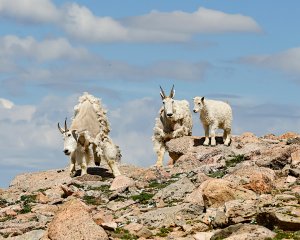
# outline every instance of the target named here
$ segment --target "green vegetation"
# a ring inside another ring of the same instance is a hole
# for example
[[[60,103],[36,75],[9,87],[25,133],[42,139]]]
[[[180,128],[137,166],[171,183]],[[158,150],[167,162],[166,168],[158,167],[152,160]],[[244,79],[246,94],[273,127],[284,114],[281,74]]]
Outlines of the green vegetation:
[[[226,169],[222,169],[218,170],[214,172],[209,173],[208,176],[214,178],[222,178],[225,174],[226,176]]]
[[[276,232],[276,236],[273,238],[268,238],[265,240],[278,240],[287,239],[300,240],[300,231],[293,232],[291,231],[284,231],[280,229],[275,229],[274,231]]]
[[[87,203],[85,204],[94,205],[101,205],[99,204],[103,203],[101,198],[92,196],[87,196],[86,194],[83,198],[83,200]]]
[[[225,161],[226,165],[226,167],[234,167],[239,163],[245,160],[245,159],[244,155],[238,155],[234,156],[232,158],[228,159]]]
[[[139,201],[142,204],[147,204],[150,199],[154,196],[154,194],[146,193],[147,192],[142,192],[142,193],[138,195],[134,195],[130,197],[135,201]]]
[[[20,211],[21,214],[23,214],[31,212],[31,203],[35,203],[36,201],[36,195],[22,195],[20,198],[21,203],[22,201],[22,209]]]
[[[0,217],[0,222],[3,222],[8,221],[14,218],[11,216],[6,216],[1,218]]]
[[[215,178],[222,178],[227,173],[227,169],[230,167],[234,167],[239,163],[245,160],[245,159],[244,155],[237,155],[230,158],[231,159],[226,159],[225,162],[225,167],[222,168],[217,170],[218,171],[213,171],[208,174],[208,176]]]
[[[23,207],[20,211],[21,214],[23,214],[31,212],[31,206],[27,203],[26,202],[23,206]]]
[[[20,199],[24,204],[32,203],[36,202],[36,195],[22,195]]]
[[[165,237],[169,234],[168,233],[172,232],[172,228],[167,228],[163,227],[159,229],[159,233],[158,233],[155,235],[161,237]]]
[[[138,237],[134,235],[129,233],[129,231],[119,227],[113,232],[115,233],[114,236],[115,238],[119,238],[123,240],[134,240],[138,239]]]
[[[5,199],[0,198],[0,208],[5,207],[8,203]]]

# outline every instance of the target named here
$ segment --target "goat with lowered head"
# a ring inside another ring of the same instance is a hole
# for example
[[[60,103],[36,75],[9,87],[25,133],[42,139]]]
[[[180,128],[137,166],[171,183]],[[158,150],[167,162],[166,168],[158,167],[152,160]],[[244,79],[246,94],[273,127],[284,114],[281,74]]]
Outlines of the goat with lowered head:
[[[232,110],[229,104],[221,101],[211,100],[206,99],[203,97],[193,97],[194,103],[194,108],[193,110],[195,113],[200,112],[200,119],[203,125],[205,133],[205,140],[203,145],[209,145],[209,132],[211,136],[211,147],[216,145],[215,135],[215,131],[219,128],[224,130],[223,138],[224,142],[224,145],[228,146],[230,144],[231,138],[232,114]]]
[[[65,119],[65,125],[63,130],[58,123],[58,130],[62,133],[64,141],[64,148],[63,152],[70,157],[70,175],[74,176],[76,172],[75,169],[76,164],[81,166],[81,175],[87,174],[87,167],[93,160],[96,165],[100,165],[100,162],[103,158],[108,164],[111,169],[114,176],[121,175],[116,164],[120,161],[121,156],[119,147],[115,145],[109,136],[110,128],[106,113],[107,112],[103,107],[99,99],[85,92],[79,99],[79,103],[74,108],[74,116],[69,130]]]
[[[190,110],[188,101],[184,100],[174,100],[175,93],[174,84],[168,97],[160,86],[160,95],[162,99],[163,105],[159,111],[159,116],[156,120],[154,129],[154,133],[152,137],[152,140],[154,144],[154,151],[156,152],[157,156],[156,166],[161,167],[163,164],[163,160],[164,154],[166,150],[166,142],[172,139],[181,137],[186,136],[190,136],[192,133],[192,118]]]

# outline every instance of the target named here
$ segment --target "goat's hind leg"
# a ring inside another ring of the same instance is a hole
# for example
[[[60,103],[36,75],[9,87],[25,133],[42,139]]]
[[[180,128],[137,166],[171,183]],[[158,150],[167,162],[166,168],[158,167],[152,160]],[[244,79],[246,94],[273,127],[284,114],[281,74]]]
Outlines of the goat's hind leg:
[[[231,139],[231,129],[225,129],[224,132],[224,136],[226,132],[226,138],[224,138],[224,144],[225,146],[229,146]]]
[[[115,178],[116,177],[121,175],[121,174],[118,168],[115,160],[113,159],[107,159],[107,162]]]

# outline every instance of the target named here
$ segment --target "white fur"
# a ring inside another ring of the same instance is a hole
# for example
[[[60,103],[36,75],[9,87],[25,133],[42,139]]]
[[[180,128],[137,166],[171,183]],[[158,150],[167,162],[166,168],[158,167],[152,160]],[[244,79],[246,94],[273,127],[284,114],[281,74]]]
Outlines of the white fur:
[[[174,94],[175,96],[175,91],[171,91],[170,97],[166,97],[163,92],[161,95],[163,100],[164,106],[162,106],[159,112],[159,116],[156,120],[154,129],[154,133],[152,139],[154,145],[153,149],[157,153],[157,157],[156,166],[163,166],[163,159],[166,148],[166,142],[172,139],[181,137],[186,136],[190,136],[192,132],[192,118],[191,113],[189,107],[189,103],[185,100],[173,100]],[[169,117],[166,115],[171,114],[173,114]]]
[[[111,169],[114,176],[121,175],[115,162],[119,162],[121,157],[119,147],[115,145],[109,136],[110,128],[106,113],[107,112],[103,107],[99,99],[85,92],[79,99],[79,103],[74,108],[74,115],[70,129],[60,129],[64,139],[64,151],[66,155],[70,155],[70,174],[72,177],[75,173],[75,165],[76,163],[82,167],[81,175],[82,175],[87,173],[87,167],[92,160],[99,165],[102,159],[106,161]]]
[[[209,145],[209,132],[211,136],[211,144],[212,146],[216,145],[215,134],[216,129],[223,129],[224,131],[223,137],[224,141],[224,145],[229,146],[231,137],[232,115],[232,110],[229,104],[221,101],[212,100],[208,100],[203,97],[194,97],[194,112],[200,112],[200,119],[203,125],[205,133],[205,138],[204,145]]]

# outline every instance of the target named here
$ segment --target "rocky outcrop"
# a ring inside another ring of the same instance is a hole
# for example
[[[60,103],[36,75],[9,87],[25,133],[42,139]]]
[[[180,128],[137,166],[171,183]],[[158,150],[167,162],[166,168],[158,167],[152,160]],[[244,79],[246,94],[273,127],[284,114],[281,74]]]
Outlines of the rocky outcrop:
[[[297,239],[300,226],[300,139],[298,134],[289,133],[278,136],[271,134],[259,137],[251,133],[246,133],[239,136],[234,136],[229,147],[223,146],[221,137],[217,137],[217,146],[211,147],[203,146],[204,137],[184,137],[168,141],[167,146],[173,165],[160,168],[141,168],[131,165],[124,165],[119,168],[124,175],[114,178],[105,168],[93,167],[88,169],[89,174],[71,179],[65,169],[23,174],[16,177],[8,189],[0,189],[0,239],[30,239],[34,240],[75,239],[177,239],[182,240],[205,239],[222,239],[237,240],[274,238],[278,232],[282,237],[288,231],[288,238]]]

